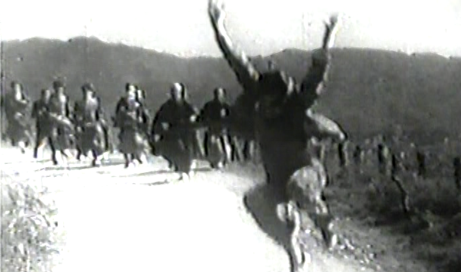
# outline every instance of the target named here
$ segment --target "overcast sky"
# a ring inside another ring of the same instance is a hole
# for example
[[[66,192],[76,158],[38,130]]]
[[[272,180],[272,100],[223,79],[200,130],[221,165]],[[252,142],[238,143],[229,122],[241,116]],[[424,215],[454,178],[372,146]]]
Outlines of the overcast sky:
[[[225,4],[227,13],[226,26],[234,41],[250,55],[268,54],[287,48],[312,49],[319,46],[323,29],[322,20],[334,13],[340,13],[344,19],[336,40],[336,47],[361,47],[394,50],[408,52],[432,52],[447,56],[452,55],[461,56],[461,0],[316,0],[222,0]],[[118,42],[171,53],[183,56],[210,55],[215,56],[221,55],[213,37],[207,13],[208,0],[148,0],[112,1],[80,0],[76,1],[62,0],[9,0],[3,0],[0,21],[0,36],[1,40],[22,39],[37,37],[68,39],[74,36],[94,36],[107,42]]]

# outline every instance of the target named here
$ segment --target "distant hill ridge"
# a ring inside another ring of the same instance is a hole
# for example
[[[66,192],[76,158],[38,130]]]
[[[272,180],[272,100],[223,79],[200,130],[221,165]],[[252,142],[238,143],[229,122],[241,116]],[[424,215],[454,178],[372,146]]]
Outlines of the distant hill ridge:
[[[377,50],[353,49],[334,49],[332,64],[325,92],[317,107],[319,111],[339,122],[352,137],[362,137],[377,133],[391,133],[396,126],[400,126],[413,135],[432,140],[436,140],[445,135],[455,136],[461,132],[461,128],[457,120],[461,113],[461,60],[457,58],[446,58],[433,54],[418,54],[411,56],[401,53]],[[36,38],[23,41],[12,41],[4,42],[2,66],[7,85],[12,80],[17,80],[23,83],[29,94],[34,98],[38,97],[40,89],[50,87],[54,77],[65,77],[70,97],[75,100],[81,96],[80,87],[83,83],[89,81],[95,84],[107,110],[112,111],[118,98],[122,94],[126,82],[133,82],[143,87],[148,92],[148,102],[150,109],[154,111],[166,100],[168,91],[173,82],[184,82],[189,88],[191,101],[198,106],[211,98],[212,89],[219,86],[227,88],[232,100],[242,91],[233,74],[223,58],[200,57],[184,58],[151,50],[123,45],[106,43],[94,38],[77,37],[67,42],[63,41]],[[258,68],[265,71],[269,59],[274,60],[277,65],[301,81],[310,64],[310,52],[296,49],[289,49],[267,56],[257,56],[252,58]]]

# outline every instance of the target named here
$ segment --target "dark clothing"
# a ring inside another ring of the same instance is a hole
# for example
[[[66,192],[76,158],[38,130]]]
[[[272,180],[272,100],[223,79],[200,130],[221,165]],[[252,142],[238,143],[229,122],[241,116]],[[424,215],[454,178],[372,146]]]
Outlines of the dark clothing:
[[[201,122],[205,125],[207,129],[205,133],[205,150],[208,160],[212,166],[216,166],[219,163],[223,163],[227,160],[226,151],[226,146],[229,145],[228,136],[228,126],[230,110],[230,106],[226,103],[220,101],[215,99],[205,104],[200,115],[201,119]]]
[[[127,128],[138,130],[138,124],[141,120],[142,116],[142,109],[140,104],[136,100],[132,100],[125,98],[123,98],[117,103],[115,115],[115,120],[116,126],[122,129],[129,129]]]
[[[119,102],[116,107],[116,115],[115,119],[116,125],[121,129],[119,136],[120,143],[119,148],[122,153],[127,154],[139,154],[146,150],[147,146],[146,142],[147,140],[144,133],[141,128],[144,120],[144,114],[142,105],[138,101],[134,100],[130,100],[126,98],[122,98]]]
[[[130,121],[126,118],[136,120],[138,129],[147,136],[149,132],[149,125],[150,115],[148,110],[143,103],[136,100],[130,100],[126,97],[122,97],[117,103],[115,113],[115,117],[116,115],[114,126],[120,128],[128,126],[132,126],[135,124]],[[125,114],[129,112],[130,117],[129,117]]]
[[[246,93],[244,93],[238,96],[230,111],[228,126],[229,135],[231,135],[234,154],[234,158],[242,161],[251,159],[251,151],[250,153],[252,143],[255,139],[255,120],[256,110],[255,112],[256,101],[253,95]]]
[[[162,156],[175,166],[179,172],[189,172],[194,153],[193,145],[196,140],[195,128],[194,124],[191,120],[192,116],[196,114],[195,110],[188,102],[178,103],[172,100],[169,100],[161,106],[154,119],[152,125],[152,135],[160,135],[161,139],[160,141],[154,144],[155,154]]]
[[[279,187],[277,184],[280,183],[280,187],[282,191],[289,177],[294,171],[311,163],[312,154],[308,150],[308,141],[314,137],[318,139],[322,139],[334,135],[327,131],[323,131],[319,123],[306,114],[306,110],[302,102],[298,103],[300,99],[293,95],[285,104],[282,108],[280,114],[275,118],[266,119],[258,114],[256,127],[258,139],[258,144],[260,145],[262,158],[270,183]]]
[[[147,108],[145,107],[143,103],[138,101],[140,109],[139,110],[139,115],[140,113],[139,120],[139,128],[142,133],[147,137],[149,136],[149,132],[150,118],[151,120],[150,114]]]
[[[251,95],[246,95],[248,94],[244,93],[237,98],[230,111],[229,122],[229,133],[234,136],[245,139],[246,141],[255,140],[255,113],[256,115],[255,107],[256,103]]]
[[[325,62],[316,62],[310,69],[299,90],[295,89],[291,93],[287,92],[288,86],[279,72],[270,72],[255,78],[245,75],[245,69],[235,70],[238,66],[233,66],[244,92],[240,99],[240,111],[245,110],[236,118],[248,124],[255,123],[254,135],[260,147],[262,160],[267,174],[268,180],[280,194],[281,199],[287,199],[286,184],[291,174],[296,170],[311,163],[311,155],[308,150],[307,143],[312,137],[320,137],[329,136],[329,133],[323,133],[317,122],[313,120],[306,114],[306,110],[310,108],[315,101],[318,95],[317,91],[323,80],[328,67],[328,58],[325,58]],[[226,55],[227,59],[232,58]]]
[[[49,104],[48,102],[43,100],[44,99],[39,99],[41,100],[38,100],[33,103],[32,112],[32,118],[36,119],[36,123],[37,131],[40,126],[40,129],[44,131],[49,130],[50,130],[51,126],[49,116]]]
[[[51,95],[49,102],[49,111],[53,128],[52,131],[52,136],[54,147],[58,150],[63,151],[72,147],[75,141],[74,136],[74,127],[70,118],[70,109],[68,95],[55,93]],[[55,157],[55,154],[52,156]]]
[[[172,100],[169,100],[161,106],[155,117],[153,121],[152,128],[152,134],[158,134],[167,137],[176,137],[181,138],[192,131],[194,127],[190,119],[196,113],[194,109],[188,102],[178,103]],[[164,123],[168,124],[169,128],[167,130],[163,129],[162,124]]]
[[[95,156],[99,156],[104,152],[106,145],[106,141],[104,133],[103,125],[101,121],[100,102],[97,98],[92,97],[86,100],[76,101],[74,108],[74,121],[77,128],[77,143],[79,154],[86,154],[91,150]]]
[[[77,101],[74,106],[74,121],[76,126],[82,126],[86,123],[90,123],[99,122],[100,120],[100,105],[98,99],[94,98],[89,98],[86,100]]]
[[[55,93],[50,96],[49,105],[49,109],[50,113],[63,116],[69,118],[70,116],[70,108],[68,96],[64,94],[59,94]]]
[[[104,108],[103,110],[102,105],[100,97],[96,97],[99,107],[98,113],[99,122],[102,128],[104,135],[104,141],[105,145],[104,150],[107,151],[111,150],[112,146],[112,142],[110,140],[110,129],[109,124],[105,115]]]
[[[14,144],[20,142],[28,142],[32,140],[31,138],[29,120],[29,116],[28,112],[30,104],[29,100],[23,96],[17,100],[13,93],[8,93],[4,98],[3,103],[5,115],[8,124],[6,134],[11,139]]]
[[[41,99],[34,102],[32,110],[32,118],[35,118],[36,129],[36,133],[34,151],[34,158],[37,158],[38,149],[46,140],[54,154],[55,150],[52,139],[52,128],[53,130],[52,122],[49,115],[49,102]]]
[[[202,110],[200,115],[201,121],[207,128],[210,133],[214,135],[220,135],[226,133],[227,128],[229,120],[230,112],[230,107],[228,104],[215,99],[205,104]]]
[[[116,106],[115,112],[114,127],[120,127],[119,123],[117,122],[120,120],[118,120],[120,112],[128,107],[128,99],[125,97],[121,97],[117,103]]]

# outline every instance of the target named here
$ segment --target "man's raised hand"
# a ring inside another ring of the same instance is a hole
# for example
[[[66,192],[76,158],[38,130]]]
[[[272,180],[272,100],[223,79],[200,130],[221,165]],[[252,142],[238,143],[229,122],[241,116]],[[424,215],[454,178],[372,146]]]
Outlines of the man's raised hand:
[[[208,11],[210,18],[213,21],[211,22],[217,26],[223,21],[224,17],[224,5],[221,0],[210,0],[209,2]]]
[[[330,17],[328,22],[325,22],[325,27],[326,29],[323,44],[323,49],[328,49],[332,47],[333,47],[335,38],[339,23],[339,19],[340,19],[338,15],[334,15]]]
[[[216,40],[228,63],[235,73],[241,85],[247,86],[244,88],[246,89],[250,88],[248,84],[252,85],[259,76],[258,72],[244,52],[238,49],[232,42],[224,26],[224,20],[225,16],[224,7],[222,0],[209,0],[208,13],[215,35]]]
[[[333,28],[338,24],[339,20],[339,17],[338,15],[334,15],[329,18],[329,22],[325,24],[331,29]]]

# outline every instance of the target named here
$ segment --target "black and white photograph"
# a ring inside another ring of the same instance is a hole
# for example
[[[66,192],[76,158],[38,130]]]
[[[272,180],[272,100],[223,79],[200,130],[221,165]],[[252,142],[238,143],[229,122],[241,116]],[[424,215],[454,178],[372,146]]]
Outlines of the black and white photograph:
[[[217,272],[461,272],[461,71],[461,0],[190,0],[148,1],[66,0],[18,1],[6,0],[1,2],[0,29],[0,219],[0,271],[10,272]]]

